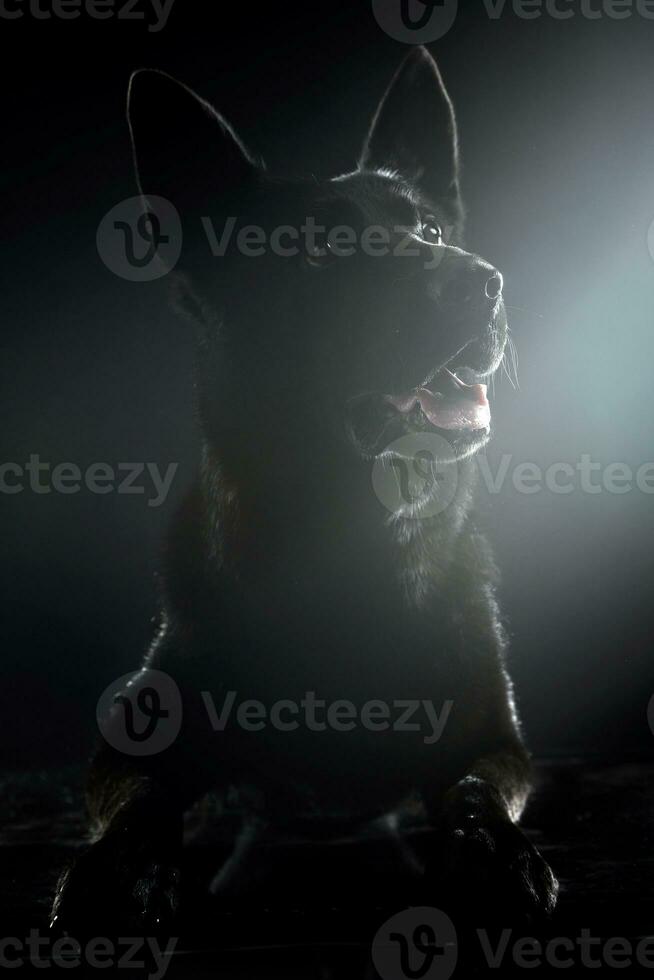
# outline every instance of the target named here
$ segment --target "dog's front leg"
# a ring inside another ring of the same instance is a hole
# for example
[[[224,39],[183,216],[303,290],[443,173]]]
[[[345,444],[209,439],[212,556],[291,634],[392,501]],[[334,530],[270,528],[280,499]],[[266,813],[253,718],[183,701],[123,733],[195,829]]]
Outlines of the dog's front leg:
[[[428,865],[427,878],[446,902],[466,908],[469,912],[501,921],[501,925],[513,925],[517,921],[531,921],[550,914],[556,903],[558,883],[547,863],[517,825],[530,791],[530,762],[517,736],[474,763],[466,775],[437,800],[426,797],[428,811],[442,832],[440,845]]]
[[[104,747],[95,758],[90,775],[88,803],[93,825],[93,842],[61,876],[57,888],[51,918],[52,928],[76,935],[98,935],[136,929],[138,934],[147,935],[165,932],[173,920],[178,905],[180,855],[182,842],[183,814],[195,794],[191,787],[169,778],[162,779],[152,768]]]

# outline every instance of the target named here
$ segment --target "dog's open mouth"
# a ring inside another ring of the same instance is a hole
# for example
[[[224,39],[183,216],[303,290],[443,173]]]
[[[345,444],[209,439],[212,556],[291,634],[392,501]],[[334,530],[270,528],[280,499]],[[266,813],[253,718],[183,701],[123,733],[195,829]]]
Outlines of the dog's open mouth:
[[[407,393],[395,396],[387,395],[386,400],[400,413],[407,416],[418,409],[431,425],[446,430],[463,430],[473,432],[490,429],[490,408],[487,396],[487,385],[479,383],[465,384],[455,373],[443,367],[427,385],[420,386]]]

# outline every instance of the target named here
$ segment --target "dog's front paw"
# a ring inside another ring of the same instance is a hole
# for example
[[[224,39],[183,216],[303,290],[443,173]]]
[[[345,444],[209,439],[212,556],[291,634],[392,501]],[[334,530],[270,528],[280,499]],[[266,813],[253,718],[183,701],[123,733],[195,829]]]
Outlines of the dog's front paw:
[[[166,933],[170,930],[178,908],[180,874],[175,855],[143,841],[135,841],[124,835],[111,835],[101,839],[81,855],[74,864],[60,876],[51,914],[51,928],[58,933],[67,932],[73,936],[100,935],[127,930],[135,935],[152,936]]]
[[[430,889],[435,888],[445,903],[450,902],[472,914],[509,926],[522,922],[533,923],[548,917],[556,905],[559,885],[549,865],[518,827],[508,820],[486,824],[476,821],[449,828],[444,837],[442,847],[428,864],[427,877]]]

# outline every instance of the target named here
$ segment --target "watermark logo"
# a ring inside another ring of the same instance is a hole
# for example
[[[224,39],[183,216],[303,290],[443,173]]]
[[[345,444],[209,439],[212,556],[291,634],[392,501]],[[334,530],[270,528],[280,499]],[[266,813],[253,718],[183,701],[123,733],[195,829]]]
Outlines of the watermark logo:
[[[452,922],[444,912],[431,907],[419,907],[405,910],[393,916],[378,931],[372,943],[372,957],[373,963],[382,980],[449,980],[456,967],[458,955],[456,930]]]
[[[458,11],[458,0],[373,0],[373,11],[375,18],[382,29],[394,39],[407,44],[427,44],[438,40],[448,33],[455,21]]]
[[[145,669],[136,673],[123,675],[106,688],[99,700],[96,715],[98,725],[101,733],[109,745],[121,753],[131,756],[149,756],[162,752],[174,742],[180,732],[183,713],[181,694],[175,680],[165,672],[152,669]]]
[[[636,15],[646,20],[654,20],[654,0],[483,0],[478,9],[483,9],[490,21],[497,21],[508,11],[521,20],[537,20],[545,16],[553,20],[564,21],[579,17],[591,21],[602,19],[621,20],[628,19]],[[381,28],[394,39],[407,44],[427,44],[444,37],[454,24],[458,11],[458,0],[372,0],[373,13]]]
[[[13,460],[0,462],[0,494],[11,496],[27,491],[40,496],[53,494],[75,495],[85,490],[95,495],[115,494],[148,496],[147,507],[157,508],[164,504],[171,489],[179,464],[171,462],[164,471],[155,463],[119,463],[115,466],[105,462],[94,462],[84,469],[72,462],[62,462],[54,465],[41,459],[40,454],[32,454],[23,464]]]
[[[175,0],[111,0],[0,0],[0,18],[7,20],[19,20],[26,16],[38,21],[61,20],[75,20],[83,16],[92,20],[108,20],[148,22],[147,30],[152,33],[157,33],[164,29],[170,16]]]
[[[513,975],[516,968],[532,972],[537,968],[568,970],[572,968],[590,970],[605,967],[616,969],[635,968],[651,970],[654,966],[654,938],[649,935],[635,942],[620,936],[602,937],[594,935],[590,929],[582,928],[577,936],[553,936],[545,940],[517,934],[510,927],[499,932],[475,928],[475,936],[467,937],[467,947],[476,946],[481,957],[480,961],[499,976],[504,967]],[[382,980],[449,980],[456,968],[458,952],[456,929],[448,916],[440,910],[425,907],[409,909],[394,916],[381,927],[373,940],[372,951],[373,963]]]
[[[454,450],[447,440],[434,432],[417,432],[405,435],[391,443],[374,461],[372,473],[373,490],[380,501],[391,513],[418,519],[433,517],[445,510],[456,496],[458,480],[457,466],[453,464]]]
[[[654,734],[654,695],[652,695],[648,705],[647,713],[648,723],[652,734]]]
[[[262,702],[254,699],[243,700],[236,707],[237,691],[228,691],[219,709],[210,691],[202,691],[201,696],[213,732],[223,732],[232,721],[245,732],[260,732],[269,727],[280,732],[292,732],[302,729],[316,733],[332,732],[347,733],[360,729],[370,732],[385,732],[414,733],[421,736],[424,744],[435,745],[442,736],[454,704],[452,700],[445,700],[438,711],[435,704],[427,699],[396,699],[391,703],[378,699],[369,700],[359,707],[347,698],[330,701],[316,697],[316,691],[307,691],[300,700],[282,699],[275,702],[269,707]]]
[[[343,224],[327,226],[309,214],[298,226],[287,224],[266,228],[258,224],[244,223],[234,214],[218,225],[209,215],[201,215],[197,230],[213,258],[224,258],[228,252],[255,259],[270,255],[286,259],[301,258],[314,269],[329,267],[335,260],[360,255],[375,258],[393,257],[409,259],[414,266],[418,260],[426,271],[437,270],[447,255],[454,230],[453,226],[440,225],[433,216],[427,215],[414,226],[398,224],[391,227],[375,224],[359,227]],[[169,200],[157,196],[148,196],[146,211],[141,197],[134,197],[118,203],[102,218],[96,236],[98,252],[105,265],[119,277],[133,281],[148,281],[163,277],[174,269],[181,254],[183,234],[179,213]],[[427,225],[434,240],[425,240]]]
[[[421,432],[405,436],[391,443],[375,460],[372,471],[373,489],[378,498],[391,513],[419,521],[445,511],[455,498],[458,482],[458,463],[451,445],[436,433]],[[555,461],[546,466],[530,461],[517,462],[512,454],[503,454],[493,466],[486,455],[480,454],[473,459],[478,472],[480,490],[494,496],[510,491],[529,496],[545,493],[561,496],[582,493],[594,496],[602,494],[619,495],[635,492],[654,496],[654,461],[645,461],[636,468],[625,462],[600,463],[585,453],[576,461]]]
[[[133,282],[147,282],[161,278],[174,269],[181,254],[183,235],[179,213],[171,202],[159,196],[148,196],[146,209],[141,196],[136,196],[119,203],[104,216],[99,225],[96,237],[97,250],[104,264],[117,276]]]
[[[82,943],[77,939],[68,935],[58,938],[48,935],[42,935],[38,929],[32,929],[27,937],[0,937],[0,969],[7,970],[28,966],[41,970],[53,967],[63,970],[75,970],[85,972],[85,968],[101,971],[121,969],[139,971],[137,976],[146,977],[150,980],[162,980],[170,965],[178,942],[177,938],[169,939],[165,948],[157,937],[122,937],[113,940],[106,937],[93,937]]]
[[[193,710],[197,719],[204,717],[211,732],[221,734],[233,726],[247,733],[260,733],[269,728],[278,732],[291,733],[301,729],[316,733],[348,733],[358,730],[376,733],[396,732],[420,738],[425,745],[434,745],[441,739],[454,706],[453,700],[446,700],[439,706],[427,699],[395,699],[392,703],[375,698],[358,705],[348,699],[328,700],[316,696],[316,691],[308,691],[299,699],[285,698],[268,705],[256,699],[240,699],[236,690],[225,691],[222,703],[216,701],[211,691],[201,690]],[[123,675],[105,689],[98,702],[97,719],[101,734],[114,749],[130,756],[148,756],[166,750],[180,733],[183,709],[180,692],[173,678],[160,670],[144,669],[137,673]]]

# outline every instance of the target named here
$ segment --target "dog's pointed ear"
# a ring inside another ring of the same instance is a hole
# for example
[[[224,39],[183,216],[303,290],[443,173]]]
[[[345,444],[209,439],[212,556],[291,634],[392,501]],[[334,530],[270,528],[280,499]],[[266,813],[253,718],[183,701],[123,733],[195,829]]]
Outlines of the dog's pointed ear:
[[[377,109],[359,163],[360,169],[397,171],[401,175],[416,182],[433,201],[448,200],[455,204],[459,204],[459,183],[458,139],[454,110],[435,62],[425,47],[416,47],[404,59]]]
[[[210,206],[222,198],[227,203],[256,173],[257,165],[229,125],[212,106],[183,84],[161,71],[141,68],[132,74],[128,87],[127,113],[139,191],[143,196],[158,195],[171,201],[182,215]]]

